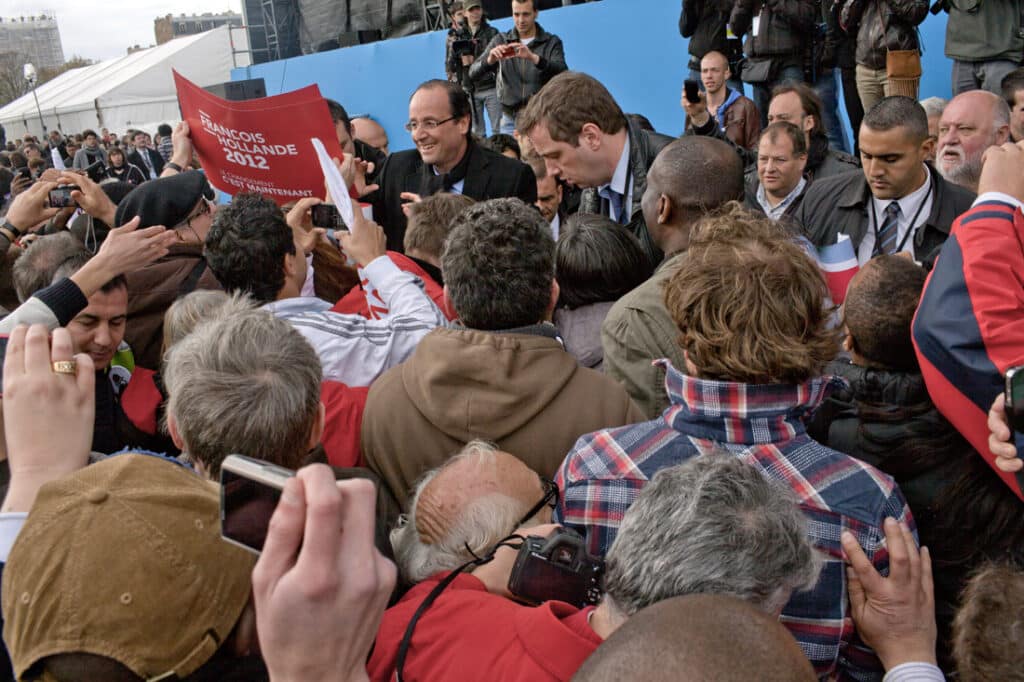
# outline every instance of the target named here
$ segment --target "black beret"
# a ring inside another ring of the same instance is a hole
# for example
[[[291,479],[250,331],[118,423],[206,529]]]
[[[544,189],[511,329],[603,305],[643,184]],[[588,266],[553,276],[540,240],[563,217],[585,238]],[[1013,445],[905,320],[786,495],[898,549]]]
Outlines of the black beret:
[[[115,224],[119,227],[137,216],[141,218],[139,229],[159,225],[172,228],[186,220],[201,198],[212,195],[206,176],[200,171],[193,170],[145,182],[133,190],[118,204],[115,215]]]

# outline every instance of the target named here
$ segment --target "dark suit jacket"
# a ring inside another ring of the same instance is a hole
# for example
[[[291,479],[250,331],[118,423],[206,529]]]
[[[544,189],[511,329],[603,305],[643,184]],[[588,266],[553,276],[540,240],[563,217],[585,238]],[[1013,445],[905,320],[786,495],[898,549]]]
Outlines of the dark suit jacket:
[[[146,181],[150,179],[147,167],[139,150],[137,149],[127,156],[127,162],[138,167],[146,177]],[[157,177],[159,177],[164,167],[164,161],[160,154],[154,150],[148,148],[144,148],[144,152],[148,154],[153,165]]]
[[[815,181],[806,192],[801,205],[794,216],[812,243],[818,247],[835,244],[840,233],[848,235],[856,252],[869,227],[868,212],[872,195],[862,171],[857,170]],[[930,168],[933,195],[931,211],[926,222],[916,232],[913,237],[915,258],[930,267],[949,234],[952,223],[963,213],[969,209],[976,196],[973,192],[944,180],[934,168]]]
[[[437,191],[424,193],[424,177],[432,171],[425,167],[417,149],[392,153],[386,160],[378,178],[379,190],[364,199],[372,202],[375,221],[382,226],[387,236],[387,249],[404,253],[404,237],[407,221],[401,207],[403,202],[399,195],[404,192],[414,192],[424,197]],[[529,205],[535,204],[537,196],[536,180],[532,169],[526,164],[473,144],[469,147],[471,154],[462,193],[478,201],[496,198],[517,197]]]

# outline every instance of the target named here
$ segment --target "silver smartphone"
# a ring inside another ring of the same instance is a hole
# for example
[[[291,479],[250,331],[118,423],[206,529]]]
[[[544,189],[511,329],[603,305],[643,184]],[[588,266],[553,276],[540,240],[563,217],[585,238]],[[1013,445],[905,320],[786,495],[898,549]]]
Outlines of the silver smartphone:
[[[221,519],[223,539],[258,554],[262,551],[271,517],[276,507],[286,481],[295,475],[295,471],[254,458],[235,454],[227,456],[221,465]]]

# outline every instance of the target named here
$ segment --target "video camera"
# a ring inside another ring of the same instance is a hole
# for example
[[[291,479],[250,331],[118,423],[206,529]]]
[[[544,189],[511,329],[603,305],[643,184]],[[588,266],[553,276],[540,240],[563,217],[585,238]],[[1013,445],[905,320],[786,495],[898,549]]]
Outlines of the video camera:
[[[602,594],[601,581],[604,571],[604,561],[591,556],[586,550],[583,538],[572,530],[558,529],[546,538],[528,535],[520,548],[511,573],[508,585],[509,590],[517,599],[535,604],[550,600],[564,601],[580,608],[598,603]]]

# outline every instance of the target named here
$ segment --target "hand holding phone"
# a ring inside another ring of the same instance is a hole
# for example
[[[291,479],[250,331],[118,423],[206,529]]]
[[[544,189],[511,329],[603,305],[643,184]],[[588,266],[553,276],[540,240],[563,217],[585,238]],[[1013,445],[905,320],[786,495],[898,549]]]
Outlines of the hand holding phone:
[[[686,100],[693,104],[696,104],[700,102],[700,90],[698,82],[696,80],[688,79],[684,81],[684,93]]]
[[[377,550],[374,541],[376,494],[372,482],[356,479],[336,482],[331,468],[319,464],[302,468],[287,484],[262,553],[253,572],[253,590],[261,652],[272,679],[352,680],[366,677],[366,661],[396,579],[396,567]]]
[[[222,535],[225,540],[258,554],[262,551],[266,538],[270,520],[276,508],[286,481],[295,475],[293,471],[264,461],[239,455],[228,455],[221,465],[221,513]]]
[[[71,193],[78,190],[78,187],[70,185],[60,186],[50,191],[48,195],[48,203],[51,208],[59,208],[78,207],[77,202],[72,198]]]

